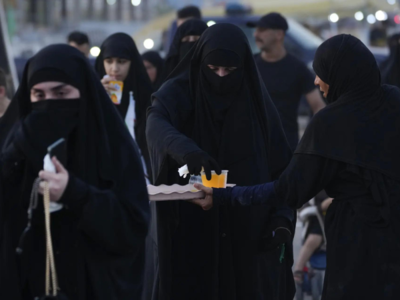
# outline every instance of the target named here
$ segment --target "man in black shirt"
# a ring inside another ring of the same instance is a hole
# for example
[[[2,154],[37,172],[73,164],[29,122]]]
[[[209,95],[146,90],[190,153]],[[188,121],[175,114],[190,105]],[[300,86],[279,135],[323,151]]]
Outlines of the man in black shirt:
[[[254,35],[257,45],[262,52],[255,56],[255,60],[261,76],[268,91],[280,115],[281,121],[289,143],[292,150],[295,150],[299,140],[298,126],[297,119],[299,105],[302,95],[304,95],[314,114],[325,106],[319,91],[315,86],[313,76],[304,63],[292,55],[288,54],[284,46],[284,42],[285,34],[288,29],[288,24],[285,18],[278,13],[269,13],[261,18],[258,22],[246,24],[250,27],[256,27]]]

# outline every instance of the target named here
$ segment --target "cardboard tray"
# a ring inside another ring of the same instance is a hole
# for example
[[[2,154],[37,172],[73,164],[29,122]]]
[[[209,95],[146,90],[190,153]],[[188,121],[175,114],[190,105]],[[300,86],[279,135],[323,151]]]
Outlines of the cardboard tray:
[[[150,201],[163,201],[180,200],[184,200],[201,199],[205,197],[204,191],[199,191],[194,188],[192,184],[182,185],[175,184],[170,186],[166,185],[162,185],[158,186],[148,185],[147,187]],[[227,184],[228,187],[234,187],[234,184]]]

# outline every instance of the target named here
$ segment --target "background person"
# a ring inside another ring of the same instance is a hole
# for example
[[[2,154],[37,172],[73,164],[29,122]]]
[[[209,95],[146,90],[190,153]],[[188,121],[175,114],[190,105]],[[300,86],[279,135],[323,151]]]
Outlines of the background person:
[[[143,62],[144,64],[150,80],[153,86],[153,90],[156,92],[161,85],[163,81],[164,67],[165,62],[158,52],[154,51],[148,51],[142,54]]]
[[[90,43],[88,35],[82,32],[76,31],[72,32],[68,35],[68,40],[67,40],[69,45],[76,48],[81,52],[87,57],[89,57],[90,49]]]
[[[320,93],[314,85],[314,81],[312,73],[308,70],[307,66],[297,58],[287,52],[284,46],[285,35],[288,28],[288,24],[285,18],[278,13],[269,13],[261,18],[258,22],[252,23],[248,23],[248,27],[256,27],[254,34],[255,41],[261,52],[255,55],[255,60],[262,79],[279,113],[285,133],[292,151],[296,149],[299,140],[298,113],[298,109],[302,96],[304,95],[314,114],[325,106]]]
[[[201,11],[200,10],[197,6],[191,5],[190,6],[186,6],[181,9],[177,11],[177,25],[178,27],[188,20],[193,19],[199,19],[199,21],[202,17]]]

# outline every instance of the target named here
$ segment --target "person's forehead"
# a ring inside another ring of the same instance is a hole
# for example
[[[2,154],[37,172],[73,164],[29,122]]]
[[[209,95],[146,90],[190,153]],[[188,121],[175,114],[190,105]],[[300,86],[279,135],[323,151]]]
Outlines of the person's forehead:
[[[121,60],[130,61],[129,59],[122,57],[112,56],[108,56],[110,57],[105,57],[104,60]]]
[[[45,82],[42,82],[37,84],[32,87],[32,89],[39,90],[44,90],[51,89],[58,86],[63,85],[70,87],[72,87],[72,86],[68,84],[63,82],[53,81],[49,81]]]

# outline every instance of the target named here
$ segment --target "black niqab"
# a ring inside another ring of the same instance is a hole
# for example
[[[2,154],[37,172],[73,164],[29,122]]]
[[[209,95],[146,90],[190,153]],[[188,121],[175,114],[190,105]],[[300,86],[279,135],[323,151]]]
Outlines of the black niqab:
[[[189,76],[190,99],[176,95],[177,101],[188,103],[183,107],[191,106],[195,113],[194,122],[196,130],[193,132],[195,141],[207,152],[222,163],[221,168],[224,164],[221,160],[234,161],[237,157],[229,158],[221,153],[220,158],[216,153],[218,148],[224,148],[213,135],[220,135],[216,128],[222,130],[220,126],[215,126],[216,114],[225,115],[234,102],[239,106],[248,105],[252,106],[251,111],[253,122],[257,122],[261,130],[262,139],[256,138],[262,145],[260,152],[268,162],[268,177],[274,177],[284,169],[291,155],[290,150],[285,148],[288,144],[281,128],[277,128],[277,124],[281,124],[279,117],[264,86],[260,81],[255,63],[248,46],[248,42],[242,31],[235,26],[228,24],[219,24],[211,27],[203,34],[198,42],[173,72],[166,83],[166,87],[153,94],[153,98],[162,101],[171,97],[171,85],[181,85],[184,77]],[[240,126],[240,131],[227,129],[236,127],[224,124],[224,130],[230,132],[224,139],[226,143],[230,139],[236,146],[242,138],[249,144],[242,146],[252,148],[255,143],[245,138],[252,129]],[[234,67],[238,67],[235,71],[224,77],[220,77],[208,68],[206,64]],[[235,116],[242,115],[243,111],[232,112],[239,107],[234,107],[229,117],[229,122],[236,123]],[[234,34],[236,39],[231,39]],[[215,143],[209,143],[212,139]],[[152,166],[157,168],[156,163]]]
[[[384,84],[388,84],[400,87],[400,34],[394,34],[389,38],[388,43],[390,54],[387,60],[386,60],[381,64],[380,69],[381,69],[382,81]]]
[[[44,292],[45,249],[43,223],[43,206],[39,205],[34,214],[33,226],[25,242],[23,255],[17,257],[15,250],[27,222],[27,211],[33,182],[42,168],[46,148],[61,137],[67,137],[68,159],[66,167],[70,175],[66,194],[71,182],[75,182],[74,191],[85,194],[76,208],[74,199],[67,199],[69,208],[56,213],[51,218],[54,247],[60,247],[61,255],[56,256],[57,269],[61,288],[71,299],[110,299],[118,295],[122,298],[134,298],[140,294],[141,287],[143,245],[149,216],[148,197],[139,152],[125,125],[86,58],[76,49],[67,45],[53,45],[45,48],[28,61],[20,86],[7,112],[0,122],[1,157],[0,198],[0,258],[0,297],[6,299],[25,299],[21,292],[29,290],[33,296],[38,296]],[[51,99],[34,103],[30,102],[30,88],[33,84],[55,80],[70,83],[79,89],[81,98],[61,100]],[[120,273],[111,270],[117,267],[112,261],[117,257],[121,260],[117,264],[137,265],[136,270]],[[124,287],[127,280],[131,282],[129,289]],[[79,252],[73,244],[79,243]],[[123,257],[116,253],[127,253]],[[106,268],[103,261],[108,261]]]
[[[317,51],[314,62],[314,69],[317,75],[329,85],[328,99],[329,105],[315,116],[307,128],[303,137],[295,153],[313,154],[355,165],[380,172],[396,180],[400,180],[399,170],[400,166],[400,121],[399,117],[400,109],[399,90],[391,86],[381,86],[380,75],[376,61],[373,55],[361,41],[350,35],[338,35],[324,42]]]
[[[164,64],[165,64],[164,60],[157,51],[148,51],[142,54],[142,58],[150,63],[155,67],[157,71],[157,75],[155,80],[153,83],[153,90],[156,92],[161,85],[163,80],[164,68]]]
[[[183,42],[181,41],[184,37],[189,36],[201,36],[204,31],[208,28],[207,24],[203,21],[196,19],[190,19],[178,27],[166,58],[164,77],[165,80],[172,72],[176,68],[178,64],[185,56],[188,53],[195,43],[196,42]]]

